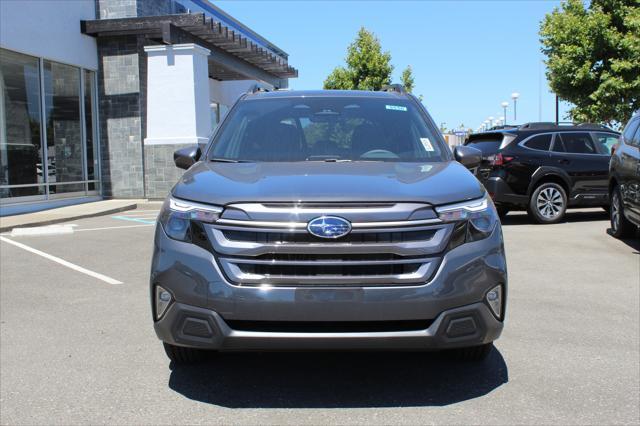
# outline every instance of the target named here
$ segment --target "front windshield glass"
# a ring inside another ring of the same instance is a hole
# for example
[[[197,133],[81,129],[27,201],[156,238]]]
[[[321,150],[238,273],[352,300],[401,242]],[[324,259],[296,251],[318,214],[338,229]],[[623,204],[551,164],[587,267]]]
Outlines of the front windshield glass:
[[[314,161],[370,161],[431,162],[448,160],[437,137],[437,130],[432,129],[412,101],[386,98],[342,97],[292,97],[288,98],[254,99],[242,101],[234,108],[218,134],[209,153],[209,161],[283,162]]]

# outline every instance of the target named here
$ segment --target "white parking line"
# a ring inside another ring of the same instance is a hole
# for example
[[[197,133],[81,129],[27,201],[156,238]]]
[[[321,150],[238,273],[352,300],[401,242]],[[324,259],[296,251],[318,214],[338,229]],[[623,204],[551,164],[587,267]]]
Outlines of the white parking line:
[[[0,236],[0,241],[2,241],[12,245],[60,264],[74,270],[98,279],[112,285],[123,284],[122,282],[109,277],[74,264],[65,260],[41,251],[21,243]]]
[[[137,228],[140,227],[150,227],[156,225],[154,224],[143,224],[139,225],[130,225],[118,226],[106,227],[92,228],[80,229],[76,229],[75,232],[92,231],[108,230],[113,229]]]

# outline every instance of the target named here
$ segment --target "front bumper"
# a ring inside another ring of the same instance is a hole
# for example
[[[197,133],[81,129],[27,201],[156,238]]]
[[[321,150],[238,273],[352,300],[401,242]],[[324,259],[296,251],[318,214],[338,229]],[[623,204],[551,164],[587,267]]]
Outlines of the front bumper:
[[[154,323],[156,334],[161,340],[171,344],[219,350],[353,349],[443,349],[488,343],[498,338],[504,325],[492,314],[485,301],[485,294],[498,284],[503,286],[502,298],[507,299],[507,275],[501,229],[498,225],[490,236],[483,240],[464,244],[446,253],[439,262],[438,270],[430,281],[422,285],[403,286],[395,285],[372,287],[244,287],[231,284],[224,278],[212,254],[201,247],[169,239],[159,225],[156,234],[151,276],[152,301],[154,285],[160,285],[173,295],[174,300],[161,319]],[[292,332],[234,329],[228,324],[236,321],[286,323],[360,322],[410,321],[423,320],[428,325],[421,329],[363,332]]]
[[[225,351],[260,350],[318,350],[323,349],[356,350],[360,349],[383,350],[436,350],[484,344],[497,339],[501,333],[504,324],[497,320],[483,302],[444,311],[428,328],[420,330],[383,332],[342,332],[336,333],[243,331],[231,329],[220,315],[213,310],[205,309],[179,303],[174,303],[159,322],[155,322],[155,331],[160,339],[170,344],[184,346]]]

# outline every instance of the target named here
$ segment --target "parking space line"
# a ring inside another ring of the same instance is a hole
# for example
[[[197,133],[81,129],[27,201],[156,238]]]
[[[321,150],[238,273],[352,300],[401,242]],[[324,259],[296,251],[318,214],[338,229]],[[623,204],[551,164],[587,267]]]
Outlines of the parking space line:
[[[76,229],[75,232],[92,231],[106,230],[115,229],[124,229],[131,228],[148,227],[152,226],[156,223],[152,224],[130,225],[117,226],[92,228],[80,229]]]
[[[122,282],[102,274],[95,272],[74,264],[65,260],[41,251],[26,245],[1,236],[0,237],[0,241],[2,241],[15,246],[24,250],[40,256],[69,268],[105,282],[112,285],[123,284]]]
[[[112,216],[113,219],[138,222],[148,224],[155,224],[155,220],[142,219],[133,217],[121,216]]]

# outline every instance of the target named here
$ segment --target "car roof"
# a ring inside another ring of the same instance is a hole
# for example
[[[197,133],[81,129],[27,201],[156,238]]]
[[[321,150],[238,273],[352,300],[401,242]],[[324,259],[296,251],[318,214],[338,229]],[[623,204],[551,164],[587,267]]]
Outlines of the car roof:
[[[244,98],[247,100],[259,99],[280,98],[311,97],[346,97],[369,98],[403,99],[407,99],[408,95],[396,92],[351,90],[277,90],[275,91],[259,91],[249,94]]]

